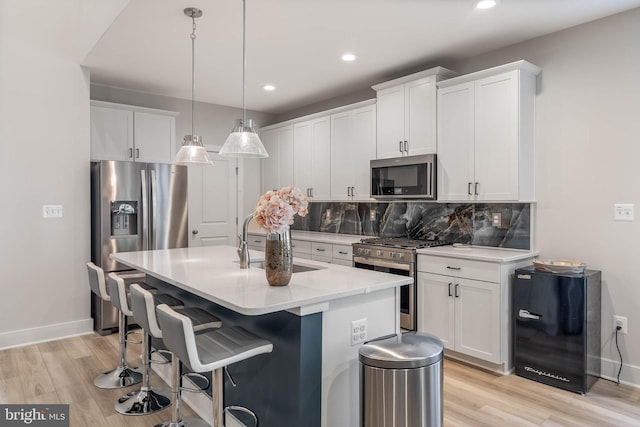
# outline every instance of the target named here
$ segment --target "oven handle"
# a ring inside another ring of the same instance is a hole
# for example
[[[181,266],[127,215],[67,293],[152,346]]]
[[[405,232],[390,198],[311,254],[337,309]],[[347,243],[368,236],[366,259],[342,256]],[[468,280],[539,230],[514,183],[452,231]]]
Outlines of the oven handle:
[[[406,271],[411,272],[412,268],[410,263],[401,263],[389,261],[374,259],[359,257],[354,257],[353,260],[354,264],[357,263],[381,267],[391,268]]]

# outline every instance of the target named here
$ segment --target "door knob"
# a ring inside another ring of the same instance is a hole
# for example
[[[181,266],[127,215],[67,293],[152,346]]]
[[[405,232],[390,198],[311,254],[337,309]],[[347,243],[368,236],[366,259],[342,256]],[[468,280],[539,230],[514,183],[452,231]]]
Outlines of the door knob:
[[[199,231],[197,229],[193,229],[195,230],[192,230],[192,234],[195,235],[197,235]]]

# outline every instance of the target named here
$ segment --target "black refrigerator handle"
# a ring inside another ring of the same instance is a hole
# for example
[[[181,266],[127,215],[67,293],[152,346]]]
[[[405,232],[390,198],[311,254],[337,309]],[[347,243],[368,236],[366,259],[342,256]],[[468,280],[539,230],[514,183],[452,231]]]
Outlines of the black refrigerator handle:
[[[149,216],[148,195],[147,186],[146,173],[145,169],[141,169],[141,189],[142,211],[142,250],[148,250]]]

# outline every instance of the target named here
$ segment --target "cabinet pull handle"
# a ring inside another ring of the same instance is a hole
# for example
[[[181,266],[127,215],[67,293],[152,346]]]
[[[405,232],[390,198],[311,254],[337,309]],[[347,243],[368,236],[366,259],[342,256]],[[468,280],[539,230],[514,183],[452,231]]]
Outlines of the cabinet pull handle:
[[[347,194],[349,198],[351,195],[350,190],[351,192],[351,187],[347,187]]]
[[[310,188],[310,196],[313,197],[314,197],[313,194],[313,188]]]
[[[338,253],[343,255],[347,255],[349,253],[342,251],[338,251]]]
[[[475,190],[474,190],[476,197],[479,193],[478,192],[478,187],[479,183],[477,182],[475,182]]]
[[[468,195],[471,196],[472,194],[471,188],[472,184],[471,182],[468,182]]]
[[[195,235],[197,235],[199,231],[197,229],[193,229],[195,230],[192,230],[192,234]]]
[[[254,240],[254,243],[262,243],[262,241],[260,240]]]
[[[455,267],[447,266],[446,269],[455,270],[461,270],[461,267]]]
[[[316,248],[316,251],[324,252],[326,250],[323,248]]]
[[[133,148],[129,148],[129,156],[127,157],[132,158],[133,158]]]
[[[136,148],[136,158],[137,158],[141,157],[139,155],[139,148]]]
[[[451,297],[452,295],[451,289],[452,285],[452,283],[448,283],[448,296]]]
[[[405,140],[404,143],[404,152],[407,152],[408,154],[408,141]]]
[[[399,141],[399,152],[402,153],[403,151],[403,141]]]
[[[456,284],[455,287],[455,297],[458,298],[459,298],[459,284]]]
[[[306,189],[307,197],[310,197],[310,188],[308,188]]]

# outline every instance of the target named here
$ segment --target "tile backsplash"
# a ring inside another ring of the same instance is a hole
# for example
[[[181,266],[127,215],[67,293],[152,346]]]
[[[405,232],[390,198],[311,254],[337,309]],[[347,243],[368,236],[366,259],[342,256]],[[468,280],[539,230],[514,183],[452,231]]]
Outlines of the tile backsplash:
[[[297,230],[369,236],[394,237],[398,236],[432,240],[433,239],[443,240],[449,243],[459,243],[520,249],[530,249],[531,219],[531,205],[526,203],[490,204],[446,204],[431,202],[309,202],[309,214],[305,217],[296,216],[292,229]],[[492,225],[492,214],[500,214],[501,220],[499,227]]]

